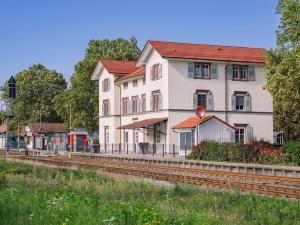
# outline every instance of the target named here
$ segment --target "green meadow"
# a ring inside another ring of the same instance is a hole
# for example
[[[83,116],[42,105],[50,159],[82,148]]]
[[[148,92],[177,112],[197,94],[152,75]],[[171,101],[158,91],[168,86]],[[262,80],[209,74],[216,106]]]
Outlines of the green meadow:
[[[237,193],[222,192],[188,185],[154,183],[140,179],[131,179],[105,176],[92,172],[50,168],[0,160],[0,225],[23,225],[27,224],[38,225],[82,225],[86,224],[135,225],[174,224],[178,225],[207,224],[266,224],[273,224],[285,225],[300,224],[300,201],[287,200],[276,198],[259,196],[254,194],[248,195]]]

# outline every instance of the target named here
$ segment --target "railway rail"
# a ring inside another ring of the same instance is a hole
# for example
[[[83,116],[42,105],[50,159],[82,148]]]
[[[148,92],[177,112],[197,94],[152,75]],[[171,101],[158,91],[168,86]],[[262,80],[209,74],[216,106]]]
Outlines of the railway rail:
[[[174,181],[182,183],[197,185],[230,190],[236,190],[246,192],[253,192],[264,195],[271,195],[288,198],[300,199],[300,179],[296,178],[278,177],[228,172],[207,170],[169,166],[153,165],[149,164],[126,162],[119,162],[99,160],[81,159],[71,159],[64,157],[17,157],[21,160],[32,161],[62,167],[69,167],[81,169],[96,170],[112,173],[137,176],[154,179],[168,181]]]

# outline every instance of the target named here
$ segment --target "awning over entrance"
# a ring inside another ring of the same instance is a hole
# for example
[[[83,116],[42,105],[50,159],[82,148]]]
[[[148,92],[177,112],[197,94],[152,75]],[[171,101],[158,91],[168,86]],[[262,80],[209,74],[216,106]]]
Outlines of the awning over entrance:
[[[141,128],[146,128],[164,121],[168,120],[167,116],[162,118],[155,118],[147,119],[135,122],[130,124],[124,125],[118,128],[119,129],[129,129],[133,130]]]

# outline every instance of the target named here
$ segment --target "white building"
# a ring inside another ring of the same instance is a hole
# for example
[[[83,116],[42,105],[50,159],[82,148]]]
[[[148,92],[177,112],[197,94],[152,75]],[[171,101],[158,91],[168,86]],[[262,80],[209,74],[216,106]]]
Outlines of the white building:
[[[99,80],[99,139],[106,151],[115,150],[128,150],[139,151],[143,150],[161,152],[163,148],[167,152],[173,152],[173,143],[178,151],[180,144],[180,131],[171,128],[195,114],[195,108],[200,105],[204,106],[208,115],[214,115],[234,128],[230,141],[244,143],[248,142],[253,138],[273,141],[273,121],[272,98],[263,88],[266,81],[264,69],[264,49],[213,45],[194,44],[154,41],[148,41],[145,46],[137,62],[106,60],[100,60],[92,76],[92,80]],[[219,135],[212,132],[211,135]]]

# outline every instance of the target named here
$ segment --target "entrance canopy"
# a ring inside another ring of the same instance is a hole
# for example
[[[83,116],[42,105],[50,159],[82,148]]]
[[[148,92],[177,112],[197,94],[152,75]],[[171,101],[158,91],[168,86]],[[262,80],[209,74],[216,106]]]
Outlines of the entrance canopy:
[[[133,130],[141,128],[147,128],[153,125],[157,124],[161,122],[167,121],[169,119],[166,117],[162,117],[164,118],[155,118],[147,119],[135,122],[130,124],[124,125],[118,128],[119,129],[129,129]]]

